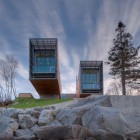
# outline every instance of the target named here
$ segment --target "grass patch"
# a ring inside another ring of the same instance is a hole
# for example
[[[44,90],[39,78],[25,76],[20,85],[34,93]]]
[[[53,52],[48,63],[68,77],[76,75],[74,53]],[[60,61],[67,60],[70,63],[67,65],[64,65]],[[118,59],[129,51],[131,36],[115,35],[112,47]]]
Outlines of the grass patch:
[[[17,108],[23,108],[21,109],[36,107],[41,107],[54,104],[60,103],[72,100],[73,99],[66,98],[68,99],[42,99],[28,98],[17,98],[13,101],[14,103],[8,107]]]

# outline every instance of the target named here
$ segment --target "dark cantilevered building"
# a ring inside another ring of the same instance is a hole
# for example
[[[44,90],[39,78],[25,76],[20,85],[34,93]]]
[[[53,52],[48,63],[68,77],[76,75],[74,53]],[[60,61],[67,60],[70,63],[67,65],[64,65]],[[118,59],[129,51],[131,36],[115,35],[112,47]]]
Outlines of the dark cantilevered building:
[[[29,64],[30,64],[29,69],[29,78],[32,84],[40,96],[40,98],[60,98],[61,90],[60,71],[59,61],[58,50],[58,46],[57,39],[55,38],[31,38],[33,39],[29,39],[29,49],[30,47],[29,56],[30,57]]]
[[[79,72],[78,77],[76,79],[76,97],[84,97],[88,96],[92,94],[99,95],[103,94],[103,62],[101,61],[80,61]]]

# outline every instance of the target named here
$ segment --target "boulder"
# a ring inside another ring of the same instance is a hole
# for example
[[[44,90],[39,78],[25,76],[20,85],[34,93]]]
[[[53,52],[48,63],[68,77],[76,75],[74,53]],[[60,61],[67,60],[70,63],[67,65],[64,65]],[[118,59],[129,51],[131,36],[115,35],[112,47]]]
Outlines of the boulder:
[[[32,113],[34,110],[34,108],[28,108],[24,110],[25,114],[28,114],[32,115]]]
[[[32,131],[36,131],[34,130],[38,129],[39,126],[36,124],[34,126],[30,128]]]
[[[43,110],[43,112],[42,110],[38,120],[38,124],[39,126],[43,126],[51,123],[54,119],[54,117],[51,110]]]
[[[26,136],[14,137],[14,140],[37,140],[35,136],[31,135],[33,136]]]
[[[127,132],[125,135],[126,139],[129,140],[140,140],[140,130],[139,132],[135,131],[131,132]]]
[[[82,116],[82,125],[85,127],[95,130],[99,129],[103,129],[108,131],[114,133],[124,134],[130,131],[135,130],[138,132],[140,131],[140,117],[132,114],[133,115],[129,115],[123,114],[117,109],[109,107],[96,106],[92,108]]]
[[[15,113],[16,109],[14,108],[7,108],[7,116],[12,117]]]
[[[32,117],[30,117],[32,116],[28,114],[24,114],[22,115],[18,115],[19,120],[19,124],[21,128],[25,129],[26,128],[31,128],[36,122],[36,120]]]
[[[93,107],[94,106],[101,106],[108,107],[112,107],[112,105],[110,101],[110,96],[100,96],[94,97],[92,96],[87,98],[81,99],[79,99],[78,103],[73,105],[72,107],[79,108],[88,108],[88,109]]]
[[[8,140],[12,140],[13,138],[13,131],[10,127],[9,125],[10,119],[9,117],[3,116],[4,117],[0,117],[0,140],[5,140],[3,139]]]
[[[83,126],[94,130],[101,129],[104,127],[103,119],[102,114],[99,107],[97,106],[96,106],[92,108],[88,111],[82,116],[82,124]]]
[[[36,107],[35,106],[34,111],[39,111],[40,112],[44,109],[41,107]]]
[[[66,124],[70,125],[75,124],[82,125],[82,120],[81,119],[83,115],[87,110],[88,112],[88,109],[80,108],[76,109],[78,108],[73,108],[75,109],[63,109],[61,110],[57,113],[55,118],[59,121],[64,125],[68,125]]]
[[[57,120],[56,120],[52,122],[48,125],[46,126],[62,126],[62,124]]]
[[[19,128],[19,124],[12,118],[11,118],[9,123],[9,127],[14,131],[15,131]]]
[[[86,140],[97,140],[93,137],[88,137],[86,138],[84,139]]]
[[[29,129],[19,129],[15,131],[15,135],[16,137],[20,137],[23,136],[21,137],[26,136],[34,136],[33,131],[32,131]]]
[[[1,128],[0,131],[0,140],[13,140],[13,131],[10,127],[6,127],[2,130]],[[3,127],[2,126],[2,128],[3,128]]]
[[[40,111],[33,110],[35,111],[32,112],[32,116],[38,119],[40,115]]]
[[[124,140],[124,136],[120,134],[109,132],[105,130],[99,129],[93,132],[95,133],[93,134],[95,139],[98,140]]]
[[[54,110],[56,108],[53,106],[47,106],[43,107],[43,110]]]
[[[25,114],[25,111],[22,109],[16,109],[15,111],[11,116],[12,118],[17,119],[18,119],[18,115],[21,114],[19,115]]]
[[[45,126],[38,128],[35,132],[35,136],[36,134],[37,138],[47,140],[47,139],[50,140],[67,139],[83,139],[87,137],[92,137],[93,135],[93,131],[78,125],[65,125],[63,126]]]
[[[0,107],[0,117],[3,116],[7,116],[7,112],[6,108],[2,107]]]

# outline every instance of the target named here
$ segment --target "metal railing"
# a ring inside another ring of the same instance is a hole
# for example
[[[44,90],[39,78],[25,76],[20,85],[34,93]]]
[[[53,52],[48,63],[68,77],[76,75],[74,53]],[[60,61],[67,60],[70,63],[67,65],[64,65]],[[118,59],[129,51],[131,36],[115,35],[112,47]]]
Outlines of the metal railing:
[[[99,83],[96,83],[92,84],[82,84],[82,88],[83,90],[87,90],[88,88],[88,90],[93,89],[100,89],[101,88],[101,84]]]
[[[32,66],[33,70],[33,73],[55,73],[56,71],[56,67],[54,66]]]

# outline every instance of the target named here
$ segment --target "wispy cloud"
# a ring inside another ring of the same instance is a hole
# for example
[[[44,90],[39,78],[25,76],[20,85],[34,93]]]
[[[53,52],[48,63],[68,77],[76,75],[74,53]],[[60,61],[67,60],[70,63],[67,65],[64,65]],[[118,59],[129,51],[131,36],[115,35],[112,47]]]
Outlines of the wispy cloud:
[[[29,79],[29,70],[26,69],[25,66],[24,66],[20,63],[19,62],[18,69],[18,74],[23,78],[27,80]]]
[[[41,1],[36,0],[20,1],[16,0],[12,1],[6,0],[0,0],[0,43],[3,45],[0,45],[0,58],[4,58],[4,54],[12,54],[16,56],[19,60],[19,72],[20,70],[19,76],[17,80],[18,85],[18,92],[22,92],[20,89],[24,90],[23,85],[21,88],[20,82],[30,83],[28,77],[29,55],[28,42],[29,38],[38,37],[57,37],[60,57],[62,85],[62,92],[75,92],[75,80],[78,73],[79,65],[79,60],[100,60],[107,61],[107,55],[108,50],[112,47],[112,41],[115,36],[115,29],[119,20],[125,23],[129,32],[136,38],[135,44],[140,44],[140,17],[139,13],[140,5],[140,0],[129,0],[125,1],[119,0],[107,0],[109,1],[101,0],[86,0],[72,0],[68,1],[64,0],[39,0]],[[106,92],[108,86],[111,81],[111,78],[108,74],[109,70],[108,66],[104,65],[104,88]],[[37,94],[31,84],[28,84],[26,91],[31,90],[36,97]]]

